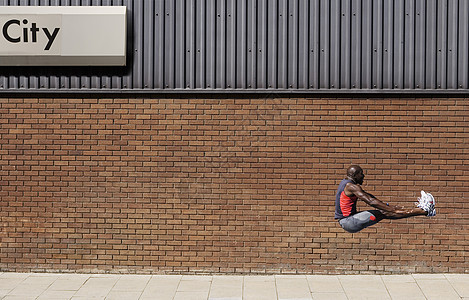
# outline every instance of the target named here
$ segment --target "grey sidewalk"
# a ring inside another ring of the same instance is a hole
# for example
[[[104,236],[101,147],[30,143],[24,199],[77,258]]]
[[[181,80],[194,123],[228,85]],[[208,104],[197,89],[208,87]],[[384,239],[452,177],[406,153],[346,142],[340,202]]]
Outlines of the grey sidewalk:
[[[231,300],[240,299],[252,300],[289,299],[331,299],[335,300],[348,299],[442,299],[446,300],[457,299],[469,299],[469,274],[393,275],[380,276],[370,275],[345,275],[333,276],[311,275],[240,276],[232,276],[140,275],[98,275],[64,274],[8,273],[0,273],[0,299],[45,299],[49,300],[62,299],[123,299],[127,300],[138,299],[160,299],[177,300],[188,299],[192,300],[205,299]]]

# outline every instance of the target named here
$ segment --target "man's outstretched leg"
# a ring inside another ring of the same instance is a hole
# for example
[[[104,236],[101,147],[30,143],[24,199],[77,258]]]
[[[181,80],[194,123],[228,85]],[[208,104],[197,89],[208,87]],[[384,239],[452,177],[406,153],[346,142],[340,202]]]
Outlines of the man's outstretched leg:
[[[392,212],[383,212],[385,219],[401,219],[416,216],[422,215],[423,216],[427,216],[431,217],[436,215],[435,202],[434,197],[429,193],[421,191],[421,197],[418,197],[417,208],[396,210]]]

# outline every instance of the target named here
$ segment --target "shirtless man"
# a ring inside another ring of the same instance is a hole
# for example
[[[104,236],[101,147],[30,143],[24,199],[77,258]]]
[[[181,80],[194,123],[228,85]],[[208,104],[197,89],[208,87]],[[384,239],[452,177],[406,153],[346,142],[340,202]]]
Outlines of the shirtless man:
[[[379,200],[371,194],[364,191],[361,186],[365,176],[361,167],[356,165],[351,165],[347,170],[347,176],[340,184],[336,193],[335,208],[335,219],[339,220],[340,226],[345,230],[351,233],[355,233],[365,228],[375,224],[384,219],[401,219],[416,216],[436,216],[435,205],[435,201],[432,195],[423,191],[421,193],[417,207],[412,209],[407,209],[397,206],[392,206]],[[357,212],[356,205],[357,200],[361,200],[376,209],[361,212]]]

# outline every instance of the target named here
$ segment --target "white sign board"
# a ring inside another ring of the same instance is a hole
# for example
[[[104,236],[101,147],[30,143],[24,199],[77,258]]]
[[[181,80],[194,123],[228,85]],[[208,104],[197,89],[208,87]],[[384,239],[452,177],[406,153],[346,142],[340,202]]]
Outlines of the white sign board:
[[[0,66],[124,66],[126,62],[126,6],[89,6],[85,7],[73,6],[0,6]]]

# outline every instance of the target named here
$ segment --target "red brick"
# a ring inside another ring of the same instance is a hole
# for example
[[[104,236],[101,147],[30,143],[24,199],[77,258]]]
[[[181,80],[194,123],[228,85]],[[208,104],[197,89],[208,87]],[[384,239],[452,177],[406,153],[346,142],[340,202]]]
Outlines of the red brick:
[[[467,108],[465,98],[336,98],[273,98],[261,96],[250,99],[241,96],[237,99],[174,99],[144,98],[88,99],[11,98],[0,101],[0,176],[1,180],[0,203],[0,270],[17,271],[39,270],[89,272],[96,270],[115,272],[158,273],[236,272],[257,273],[351,273],[462,272],[469,267],[466,262],[469,237],[463,218],[469,208],[464,202],[469,174],[464,165],[468,151]],[[434,219],[416,218],[398,221],[386,221],[353,235],[343,231],[333,219],[333,198],[337,184],[344,176],[344,171],[350,163],[363,164],[367,177],[366,188],[384,200],[411,207],[421,189],[430,191],[437,197],[440,216]]]

